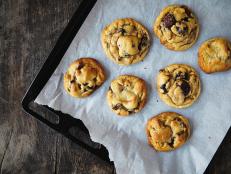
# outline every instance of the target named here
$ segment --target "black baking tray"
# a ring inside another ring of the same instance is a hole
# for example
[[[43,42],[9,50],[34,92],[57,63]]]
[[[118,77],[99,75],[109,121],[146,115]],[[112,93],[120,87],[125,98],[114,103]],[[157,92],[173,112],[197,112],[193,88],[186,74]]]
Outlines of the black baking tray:
[[[90,140],[89,132],[81,120],[74,118],[71,116],[55,110],[47,106],[39,105],[34,102],[36,98],[47,82],[59,64],[61,60],[72,41],[75,36],[88,15],[95,4],[97,0],[83,0],[79,7],[74,14],[71,19],[67,26],[59,38],[55,46],[48,57],[41,69],[33,81],[22,100],[22,106],[25,111],[43,123],[70,139],[77,144],[88,151],[94,154],[100,158],[108,163],[113,164],[109,158],[107,149],[101,144],[95,143]],[[210,163],[205,172],[205,173],[209,173],[209,169],[213,168],[214,162],[214,157],[211,163]],[[228,139],[227,135],[230,134],[230,129],[228,134],[227,134],[225,139]],[[85,139],[81,138],[85,136]]]
[[[60,62],[66,51],[89,13],[96,2],[96,0],[83,0],[79,7],[74,14],[69,22],[67,26],[59,38],[55,46],[48,57],[41,69],[33,81],[22,100],[22,106],[24,110],[32,116],[44,123],[73,141],[88,151],[96,155],[105,161],[110,162],[107,149],[102,145],[95,143],[81,140],[80,137],[75,137],[81,130],[81,136],[88,136],[90,140],[88,129],[84,125],[81,120],[74,118],[67,114],[63,114],[62,112],[56,111],[46,106],[39,105],[34,102],[36,98],[47,82]],[[73,131],[76,126],[78,129]]]

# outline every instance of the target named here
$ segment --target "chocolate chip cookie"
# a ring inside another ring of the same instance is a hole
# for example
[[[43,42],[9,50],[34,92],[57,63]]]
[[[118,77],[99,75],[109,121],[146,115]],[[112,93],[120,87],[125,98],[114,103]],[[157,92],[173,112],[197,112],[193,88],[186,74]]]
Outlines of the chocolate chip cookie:
[[[102,85],[105,80],[105,74],[103,69],[100,63],[96,60],[92,58],[80,58],[72,63],[69,67],[67,71],[64,76],[64,87],[65,89],[71,96],[79,98],[86,97],[93,93],[96,89]]]
[[[152,147],[158,151],[170,151],[180,147],[181,146],[187,141],[190,135],[190,125],[188,119],[181,115],[177,113],[173,112],[163,112],[149,119],[146,126],[146,130],[148,142]]]
[[[111,82],[111,84],[107,93],[107,97],[108,103],[113,112],[114,112],[119,115],[124,116],[130,115],[130,114],[139,112],[144,106],[146,101],[147,93],[147,91],[145,83],[141,78],[135,76],[129,75],[123,75],[119,76]]]
[[[101,42],[104,50],[107,56],[108,57],[115,62],[120,65],[128,65],[136,63],[142,60],[143,60],[149,49],[150,45],[150,38],[148,32],[145,27],[144,27],[139,23],[133,19],[129,18],[125,18],[121,19],[118,19],[113,22],[104,28],[101,35]]]
[[[225,71],[229,70],[231,67],[231,42],[224,38],[211,38],[203,43],[200,47],[198,53],[198,63],[201,69],[206,73],[211,73]]]
[[[199,33],[199,26],[198,21],[194,14],[193,13],[187,6],[183,5],[170,5],[163,9],[157,18],[154,24],[154,31],[156,35],[160,40],[161,44],[162,44],[166,47],[171,50],[179,51],[188,49],[189,48],[194,44],[198,37]]]
[[[199,97],[201,88],[200,85],[200,80],[198,75],[194,69],[191,66],[183,64],[173,64],[168,66],[163,69],[159,70],[159,73],[157,77],[157,90],[160,97],[167,105],[177,108],[184,108],[189,106],[193,104],[196,100]]]

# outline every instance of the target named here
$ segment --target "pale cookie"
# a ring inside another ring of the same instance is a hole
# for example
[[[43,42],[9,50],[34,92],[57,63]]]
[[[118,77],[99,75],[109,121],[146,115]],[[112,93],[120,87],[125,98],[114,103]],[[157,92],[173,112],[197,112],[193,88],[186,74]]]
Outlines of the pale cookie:
[[[198,53],[198,63],[201,69],[206,73],[211,73],[225,71],[229,70],[231,67],[231,42],[224,38],[211,38],[203,43],[200,47]]]
[[[105,27],[102,32],[101,37],[101,42],[104,50],[108,58],[109,58],[115,62],[120,65],[128,65],[136,63],[142,60],[143,60],[149,49],[150,45],[150,38],[147,30],[140,24],[136,21],[130,18],[124,18],[122,19],[118,19],[113,22]]]
[[[146,130],[148,142],[155,150],[160,151],[170,151],[180,147],[181,146],[187,141],[190,135],[190,125],[188,119],[187,119],[183,116],[177,113],[173,112],[163,112],[149,119],[146,125]]]
[[[157,77],[157,90],[160,97],[167,105],[177,108],[184,108],[189,106],[193,104],[196,100],[199,97],[201,88],[200,85],[200,80],[198,75],[194,69],[191,66],[183,64],[173,64],[168,66],[163,69],[159,70],[159,73]]]
[[[120,76],[119,76],[111,82],[111,84],[107,93],[107,97],[108,103],[113,112],[117,114],[122,116],[126,116],[130,114],[139,112],[144,106],[146,101],[147,93],[147,91],[145,83],[142,79],[135,76],[129,75],[122,75]]]
[[[189,48],[194,44],[198,37],[199,33],[199,25],[197,19],[193,13],[187,6],[183,5],[170,5],[163,9],[157,18],[154,24],[154,31],[156,35],[160,40],[161,44],[162,44],[169,49],[172,50],[178,51],[185,50]]]
[[[105,74],[103,69],[99,62],[92,58],[80,58],[72,63],[69,67],[67,71],[64,76],[64,87],[65,89],[71,96],[79,98],[86,97],[93,93],[96,89],[102,85],[105,80]]]

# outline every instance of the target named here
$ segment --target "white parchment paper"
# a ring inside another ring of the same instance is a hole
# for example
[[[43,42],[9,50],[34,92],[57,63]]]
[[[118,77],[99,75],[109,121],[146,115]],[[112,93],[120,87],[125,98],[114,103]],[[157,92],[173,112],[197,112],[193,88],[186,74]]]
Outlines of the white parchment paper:
[[[96,4],[92,10],[68,49],[56,70],[35,101],[40,104],[47,105],[55,109],[71,115],[82,120],[89,130],[92,140],[104,144],[109,151],[110,158],[115,164],[116,170],[118,174],[150,174],[167,173],[188,174],[203,173],[229,128],[231,124],[231,71],[223,73],[219,73],[207,75],[200,70],[197,64],[197,51],[200,44],[205,40],[211,37],[218,36],[222,36],[231,39],[231,22],[230,18],[231,14],[231,2],[228,0],[200,0],[196,1],[188,0],[177,0],[173,1],[165,0],[98,0]],[[100,37],[101,31],[105,25],[111,23],[116,18],[131,17],[142,23],[149,31],[152,38],[152,45],[149,52],[144,61],[130,66],[120,66],[107,59],[101,46]],[[162,9],[166,6],[175,3],[188,5],[195,13],[199,19],[200,25],[200,35],[198,40],[194,46],[187,51],[179,52],[170,51],[160,44],[158,39],[154,35],[152,29],[154,21]],[[168,106],[159,99],[156,90],[156,77],[158,70],[172,63],[185,63],[194,67],[200,75],[202,83],[202,91],[198,100],[190,107],[186,109],[175,109]],[[147,143],[145,131],[145,124],[150,117],[164,111],[174,111],[184,115],[190,120],[192,127],[192,135],[188,142],[183,146],[177,150],[165,153],[155,152]],[[148,86],[148,102],[142,111],[129,117],[120,117],[114,114],[109,108],[105,97],[111,80],[120,74],[133,74],[143,78],[146,82]],[[63,88],[63,76],[68,67],[71,62],[80,57],[91,57],[95,58],[101,62],[105,68],[107,73],[107,81],[92,95],[84,99],[76,99],[68,95]]]

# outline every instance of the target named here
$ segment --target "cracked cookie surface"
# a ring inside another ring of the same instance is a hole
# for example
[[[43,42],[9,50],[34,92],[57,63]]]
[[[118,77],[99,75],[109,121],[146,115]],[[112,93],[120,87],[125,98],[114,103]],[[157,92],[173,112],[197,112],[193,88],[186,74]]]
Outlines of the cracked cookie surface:
[[[188,119],[181,115],[177,113],[173,112],[163,112],[149,119],[146,125],[146,131],[148,142],[152,147],[158,151],[170,151],[180,147],[181,146],[187,141],[190,135],[190,125]]]
[[[102,85],[105,80],[105,74],[103,69],[100,63],[96,60],[92,58],[80,58],[72,63],[69,67],[67,71],[64,76],[64,87],[65,89],[71,96],[79,98],[86,97],[93,93],[96,89]]]
[[[206,73],[211,73],[225,71],[230,69],[231,67],[231,42],[224,38],[212,38],[202,43],[202,44],[199,49],[198,54],[198,63],[201,69]]]
[[[160,40],[161,44],[162,44],[166,47],[171,50],[179,51],[188,49],[189,48],[194,44],[198,37],[199,33],[199,25],[197,19],[190,9],[187,6],[183,5],[170,5],[163,9],[157,18],[154,24],[154,31],[156,35]]]
[[[188,107],[194,103],[198,97],[199,97],[201,88],[200,85],[200,80],[198,75],[194,69],[190,66],[185,64],[173,64],[168,66],[163,69],[159,70],[159,73],[157,77],[157,90],[160,97],[166,104],[175,108],[183,108]]]
[[[105,27],[102,32],[101,35],[101,42],[104,50],[108,58],[109,58],[119,65],[128,65],[136,63],[144,59],[149,49],[150,45],[150,37],[146,28],[136,21],[130,18],[125,18],[121,19],[118,19],[113,22]]]
[[[124,116],[130,115],[130,114],[139,112],[144,106],[146,101],[147,93],[146,85],[144,80],[138,77],[130,75],[121,75],[114,79],[111,83],[111,84],[107,93],[107,97],[108,103],[113,112],[114,112],[119,115]]]

